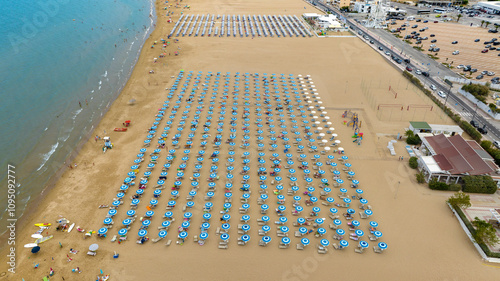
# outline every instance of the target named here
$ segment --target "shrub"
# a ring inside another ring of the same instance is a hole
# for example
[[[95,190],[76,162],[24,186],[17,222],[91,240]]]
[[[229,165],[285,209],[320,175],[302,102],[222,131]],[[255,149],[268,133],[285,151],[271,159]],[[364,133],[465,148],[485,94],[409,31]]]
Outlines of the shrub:
[[[461,191],[462,189],[462,185],[457,183],[458,184],[453,183],[449,185],[449,189],[447,190],[454,191]]]
[[[462,178],[464,182],[463,192],[477,193],[481,193],[492,194],[496,192],[498,188],[496,184],[490,176],[465,176]]]
[[[419,158],[415,157],[410,157],[409,162],[409,166],[413,169],[417,169],[418,167],[418,163],[417,159]]]
[[[470,93],[471,94],[479,100],[482,100],[480,101],[485,102],[486,98],[488,95],[489,91],[489,87],[484,85],[476,84],[467,84],[469,85],[464,85],[462,86],[462,90],[463,90]]]
[[[499,165],[500,165],[500,150],[492,146],[492,145],[491,141],[482,141],[481,143],[481,147],[491,155],[494,159],[496,164]]]
[[[424,183],[425,181],[425,177],[423,173],[421,172],[416,174],[416,179],[418,183]]]
[[[448,184],[445,184],[447,183],[437,181],[437,179],[433,178],[429,183],[429,188],[433,190],[448,190]]]
[[[418,135],[414,135],[416,136],[408,137],[406,140],[407,144],[413,145],[417,145],[421,144],[421,140]]]

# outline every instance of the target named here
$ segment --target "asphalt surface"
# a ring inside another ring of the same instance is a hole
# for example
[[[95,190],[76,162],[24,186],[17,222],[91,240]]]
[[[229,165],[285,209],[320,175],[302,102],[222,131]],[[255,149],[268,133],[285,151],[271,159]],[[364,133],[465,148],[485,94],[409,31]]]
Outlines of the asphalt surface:
[[[370,29],[370,32],[365,28],[351,19],[347,18],[337,10],[317,0],[308,0],[309,3],[326,12],[329,12],[335,15],[340,19],[345,18],[346,23],[353,32],[357,34],[360,30],[363,36],[368,36],[368,41],[373,41],[375,46],[384,46],[384,52],[388,51],[392,57],[403,60],[409,58],[410,62],[409,66],[414,70],[419,69],[423,71],[430,71],[430,77],[425,77],[423,83],[429,85],[431,84],[436,86],[438,91],[442,91],[447,94],[446,105],[455,109],[454,111],[467,113],[466,115],[472,118],[466,118],[463,113],[461,118],[469,121],[472,119],[479,123],[480,127],[485,127],[488,132],[487,136],[495,140],[500,140],[500,130],[492,123],[483,116],[481,111],[477,107],[467,100],[462,100],[461,96],[459,96],[450,91],[450,86],[444,83],[439,77],[443,76],[459,77],[455,73],[442,65],[429,58],[424,54],[419,51],[414,49],[397,38],[381,29]],[[379,39],[382,39],[392,46],[396,46],[396,48],[390,48]],[[423,62],[425,67],[421,66]]]

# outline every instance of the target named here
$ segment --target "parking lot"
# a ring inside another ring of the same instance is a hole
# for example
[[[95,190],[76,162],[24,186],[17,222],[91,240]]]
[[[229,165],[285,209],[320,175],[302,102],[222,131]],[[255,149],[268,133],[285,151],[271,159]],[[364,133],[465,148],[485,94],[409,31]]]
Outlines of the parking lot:
[[[427,23],[412,21],[408,21],[408,27],[400,32],[401,36],[411,35],[413,31],[420,33],[420,37],[428,37],[428,40],[422,40],[418,46],[422,46],[424,53],[433,55],[437,57],[438,62],[452,64],[454,71],[461,74],[465,73],[467,77],[475,79],[482,71],[490,71],[495,72],[497,77],[500,73],[500,51],[494,50],[490,50],[486,53],[480,52],[485,49],[484,41],[489,41],[493,38],[499,38],[499,33],[489,33],[488,31],[492,26],[488,28],[474,27],[466,26],[458,23],[446,22],[433,23],[438,20],[430,18]],[[471,74],[455,67],[461,64],[464,65],[471,65],[473,69],[477,69],[478,72]],[[407,21],[398,20],[396,25],[389,25],[389,29],[397,28]],[[437,45],[435,47],[440,48],[439,52],[432,52],[428,51],[431,44]],[[481,80],[488,81],[495,76],[485,76]],[[409,39],[415,47],[416,39]],[[455,55],[451,54],[458,49],[459,54]],[[419,31],[427,26],[428,30]],[[437,41],[435,43],[431,43],[432,39]],[[477,39],[481,40],[478,42],[473,42]],[[452,45],[453,41],[459,42]],[[415,29],[411,27],[418,25]],[[493,47],[500,48],[500,45]],[[430,36],[434,33],[434,37]]]

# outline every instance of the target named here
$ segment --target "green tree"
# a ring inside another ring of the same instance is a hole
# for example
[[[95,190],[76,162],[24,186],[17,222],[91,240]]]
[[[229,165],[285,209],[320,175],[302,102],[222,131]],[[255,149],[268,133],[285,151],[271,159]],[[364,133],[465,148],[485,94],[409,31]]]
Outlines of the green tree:
[[[413,169],[417,169],[418,167],[418,160],[417,162],[418,158],[416,157],[410,157],[409,160],[409,166]]]
[[[349,6],[344,6],[339,9],[342,11],[349,11]]]
[[[485,22],[485,20],[482,20],[481,23],[481,28]]]
[[[468,194],[461,192],[457,192],[446,201],[448,203],[454,208],[466,209],[470,207],[471,205],[470,201],[470,197]]]
[[[416,174],[416,179],[418,183],[424,183],[425,181],[425,177],[423,173],[421,172]]]
[[[462,14],[458,14],[457,19],[457,23],[459,21],[462,16]]]
[[[485,27],[488,28],[488,25],[492,23],[490,22],[485,22]]]
[[[474,221],[471,222],[472,224],[476,229],[475,228],[475,233],[473,233],[473,237],[477,243],[481,244],[482,243],[492,246],[500,242],[500,240],[496,234],[496,231],[494,227],[489,223],[476,217],[475,217]]]
[[[410,130],[408,130],[405,132],[405,136],[408,137],[413,137],[414,136],[414,132]]]

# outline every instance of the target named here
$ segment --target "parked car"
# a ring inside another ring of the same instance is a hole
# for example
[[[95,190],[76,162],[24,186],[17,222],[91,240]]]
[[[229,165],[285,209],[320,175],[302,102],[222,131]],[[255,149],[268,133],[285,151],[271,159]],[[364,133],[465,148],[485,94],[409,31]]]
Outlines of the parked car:
[[[498,141],[493,141],[493,145],[498,149],[500,149],[500,142]]]
[[[478,123],[476,121],[472,120],[471,119],[470,123],[474,128],[478,128]]]
[[[430,85],[430,88],[435,91],[437,89],[435,85]]]
[[[482,134],[487,134],[488,130],[487,132],[486,126],[482,126],[484,127],[478,128],[476,129]]]
[[[416,22],[421,22],[421,19],[417,19]]]
[[[478,69],[474,68],[469,71],[472,73],[474,73],[478,71],[476,70]]]
[[[430,37],[435,37],[435,34],[430,34]]]
[[[498,31],[499,30],[491,29],[487,31],[490,33],[497,33]]]
[[[422,43],[420,40],[418,40],[414,43],[418,45]]]
[[[461,64],[457,66],[457,69],[461,69],[465,67],[465,65]]]
[[[489,44],[484,47],[486,48],[490,48],[491,46],[491,44]]]
[[[416,75],[419,75],[423,73],[421,71],[417,69],[415,72]]]
[[[374,44],[374,41],[372,40],[368,41],[372,44]]]
[[[476,79],[481,79],[485,76],[482,74],[481,74],[477,76]]]
[[[413,25],[412,28],[417,28],[419,26],[417,25]]]
[[[492,43],[495,47],[496,46],[500,45],[500,42],[494,42]]]
[[[436,43],[438,41],[435,39],[430,41],[432,42],[430,43]]]
[[[457,44],[459,42],[457,41],[453,41],[452,44]]]
[[[429,77],[429,73],[427,72],[422,72],[422,75],[426,77]]]
[[[488,49],[485,49],[480,52],[484,53],[487,53],[488,51]]]
[[[391,52],[386,51],[385,54],[388,56],[392,55],[389,53]]]
[[[495,72],[489,71],[487,73],[488,76],[494,76],[495,74]]]
[[[383,51],[383,48],[380,46],[377,48],[382,51]]]
[[[428,37],[425,36],[420,39],[422,40],[428,40]]]
[[[479,42],[480,40],[481,39],[478,39],[474,40],[474,42]]]
[[[452,55],[458,55],[460,53],[459,50],[454,50],[456,51],[452,52]]]
[[[446,98],[446,94],[442,91],[438,91],[438,95],[443,98]]]
[[[434,21],[434,23],[438,23],[438,21]]]
[[[490,50],[496,50],[497,48],[493,46],[488,49]]]
[[[428,23],[428,20],[424,20],[426,21],[423,21],[423,23]]]

